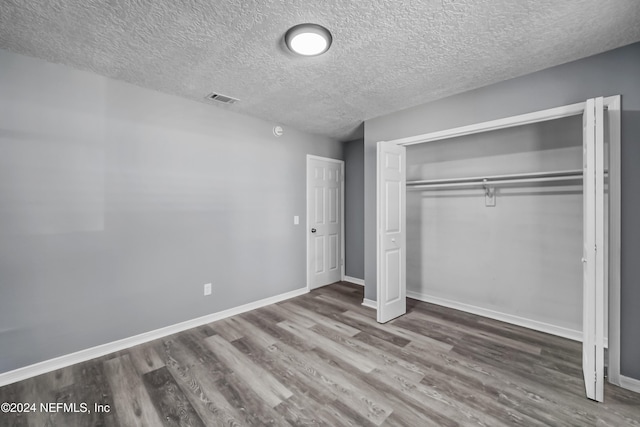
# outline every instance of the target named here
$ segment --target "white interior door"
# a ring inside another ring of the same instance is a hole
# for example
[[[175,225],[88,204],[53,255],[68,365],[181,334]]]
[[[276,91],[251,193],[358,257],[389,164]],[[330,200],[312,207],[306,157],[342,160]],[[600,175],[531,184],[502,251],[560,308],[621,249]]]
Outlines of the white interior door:
[[[587,99],[583,119],[583,228],[584,232],[583,247],[583,370],[587,398],[602,402],[604,395],[604,343],[605,307],[604,218],[604,137],[603,98]]]
[[[343,161],[307,156],[307,254],[308,288],[313,289],[342,280],[342,207]]]
[[[377,321],[383,323],[406,313],[406,168],[406,148],[391,142],[379,142],[377,148],[377,308]]]

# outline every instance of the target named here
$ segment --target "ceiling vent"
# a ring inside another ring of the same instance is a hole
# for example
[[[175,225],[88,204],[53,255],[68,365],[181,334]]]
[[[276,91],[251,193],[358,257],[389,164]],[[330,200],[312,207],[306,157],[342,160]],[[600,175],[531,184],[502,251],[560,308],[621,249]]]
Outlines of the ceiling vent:
[[[225,104],[233,104],[239,101],[239,99],[234,98],[224,95],[216,93],[212,93],[208,95],[205,97],[209,100],[213,100],[213,101]]]

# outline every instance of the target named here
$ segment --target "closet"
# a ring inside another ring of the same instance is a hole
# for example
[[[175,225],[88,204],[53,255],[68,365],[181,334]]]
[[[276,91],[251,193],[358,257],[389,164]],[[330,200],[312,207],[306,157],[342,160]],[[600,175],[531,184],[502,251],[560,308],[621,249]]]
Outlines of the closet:
[[[609,268],[618,266],[619,227],[619,97],[591,99],[581,103],[403,139],[378,143],[378,277],[378,322],[385,322],[406,312],[406,296],[493,318],[583,342],[583,366],[587,398],[603,401],[604,354],[609,316],[613,319],[610,337],[610,368],[617,369],[619,322],[619,283],[616,276],[609,291]],[[609,249],[610,236],[614,247]]]

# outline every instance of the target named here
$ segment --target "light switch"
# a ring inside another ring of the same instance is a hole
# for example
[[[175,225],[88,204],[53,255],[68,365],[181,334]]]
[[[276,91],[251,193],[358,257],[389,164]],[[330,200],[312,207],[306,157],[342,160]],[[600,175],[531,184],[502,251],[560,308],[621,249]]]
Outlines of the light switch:
[[[299,225],[299,216],[294,216],[294,225]]]

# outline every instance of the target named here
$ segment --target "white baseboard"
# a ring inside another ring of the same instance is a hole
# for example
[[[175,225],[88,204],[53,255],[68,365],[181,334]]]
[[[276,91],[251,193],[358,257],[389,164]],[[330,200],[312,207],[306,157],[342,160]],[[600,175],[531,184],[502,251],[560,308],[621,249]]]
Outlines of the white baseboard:
[[[362,304],[363,306],[374,309],[377,309],[377,301],[365,298],[364,297]]]
[[[447,307],[474,314],[539,331],[566,338],[576,341],[582,341],[582,331],[574,330],[534,320],[492,310],[459,302],[437,297],[427,295],[407,290],[407,297],[430,303]]]
[[[347,282],[362,286],[365,286],[365,283],[363,279],[360,279],[348,276],[344,276],[343,280]]]
[[[620,375],[620,387],[624,388],[631,391],[638,393],[640,393],[640,380]]]
[[[29,378],[109,354],[113,352],[119,351],[176,333],[259,308],[305,294],[309,292],[306,287],[249,303],[240,306],[179,323],[119,340],[89,348],[0,374],[0,387]]]

